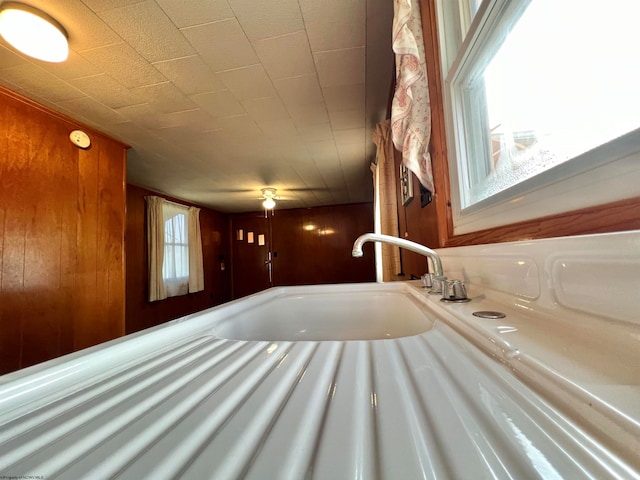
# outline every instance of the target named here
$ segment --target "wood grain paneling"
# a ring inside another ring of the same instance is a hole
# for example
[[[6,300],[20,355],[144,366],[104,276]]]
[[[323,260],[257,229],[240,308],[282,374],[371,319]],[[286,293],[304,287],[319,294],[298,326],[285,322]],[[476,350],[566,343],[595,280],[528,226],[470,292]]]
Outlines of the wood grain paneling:
[[[401,192],[400,188],[397,188],[399,217],[399,228],[401,237],[427,246],[431,248],[438,248],[440,241],[438,231],[436,205],[433,201],[423,208],[421,207],[419,190],[420,184],[416,176],[412,174],[414,197],[412,201],[405,206],[402,205]],[[421,255],[404,249],[400,249],[402,264],[402,270],[404,275],[400,280],[406,280],[419,277],[428,271],[427,258]],[[400,152],[395,151],[394,159],[399,183],[399,171],[402,161]]]
[[[148,302],[148,262],[146,236],[146,207],[144,197],[150,195],[157,195],[185,205],[194,205],[187,202],[132,185],[127,185],[126,266],[127,290],[126,303],[126,332],[130,333],[154,326],[179,317],[202,310],[230,300],[229,235],[228,217],[221,213],[201,207],[200,218],[202,239],[205,287],[203,291],[182,296],[172,297],[160,301]],[[221,270],[221,263],[224,263],[225,270]]]
[[[239,298],[268,288],[273,285],[272,278],[273,271],[270,276],[268,260],[270,243],[270,222],[263,212],[254,212],[232,215],[231,222],[232,267],[232,288],[233,298]],[[243,232],[243,240],[238,240],[237,233],[240,228]],[[265,235],[264,245],[259,245],[259,235]],[[249,234],[253,234],[253,242],[249,243]]]
[[[300,285],[375,281],[374,249],[371,243],[365,244],[363,258],[353,258],[351,254],[353,243],[361,234],[373,231],[373,207],[371,203],[300,209],[280,210],[271,218],[272,226],[272,247],[274,255],[274,285]]]
[[[53,358],[63,354],[117,337],[124,333],[124,208],[125,146],[5,89],[0,89],[0,177],[2,181],[0,194],[0,372],[5,373]],[[79,128],[85,130],[92,138],[92,146],[86,150],[77,149],[69,140],[69,132]]]

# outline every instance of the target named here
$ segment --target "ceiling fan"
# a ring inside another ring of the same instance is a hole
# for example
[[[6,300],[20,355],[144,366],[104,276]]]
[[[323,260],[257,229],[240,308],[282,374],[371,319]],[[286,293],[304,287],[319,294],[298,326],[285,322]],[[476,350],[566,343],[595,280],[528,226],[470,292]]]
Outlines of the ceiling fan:
[[[273,210],[276,205],[276,201],[274,200],[278,200],[281,198],[276,195],[277,189],[269,187],[261,188],[263,203],[262,201],[262,206],[267,210]]]

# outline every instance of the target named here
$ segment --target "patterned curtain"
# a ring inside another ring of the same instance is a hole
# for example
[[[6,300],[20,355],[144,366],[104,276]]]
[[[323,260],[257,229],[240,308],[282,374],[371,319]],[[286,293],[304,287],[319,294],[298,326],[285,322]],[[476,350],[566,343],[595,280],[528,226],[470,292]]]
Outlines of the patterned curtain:
[[[425,188],[434,193],[433,177],[430,156],[428,149],[431,132],[431,115],[425,58],[424,43],[418,0],[394,0],[394,13],[392,47],[396,57],[396,88],[392,102],[391,124],[393,141],[397,149],[402,152],[402,161],[417,177]]]

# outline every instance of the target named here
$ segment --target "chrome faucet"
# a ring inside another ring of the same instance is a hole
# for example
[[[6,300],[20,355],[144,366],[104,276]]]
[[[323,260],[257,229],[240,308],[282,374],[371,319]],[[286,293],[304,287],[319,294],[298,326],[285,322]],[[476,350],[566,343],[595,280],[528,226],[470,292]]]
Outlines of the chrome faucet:
[[[443,270],[441,261],[438,255],[434,250],[422,245],[411,241],[388,235],[371,233],[367,233],[362,235],[355,240],[352,251],[352,257],[362,257],[363,253],[362,248],[364,244],[369,241],[374,242],[388,243],[414,252],[422,255],[430,259],[433,265],[434,272],[431,276],[431,292],[436,293],[442,293],[442,286],[446,279]]]
[[[444,274],[441,259],[435,251],[423,245],[411,241],[388,235],[371,233],[366,233],[357,238],[353,244],[352,253],[352,257],[362,257],[363,253],[362,248],[365,242],[375,242],[388,243],[414,252],[423,255],[431,260],[433,267],[433,273],[429,274],[431,282],[431,289],[429,293],[442,294],[443,300],[450,301],[467,301],[466,295],[466,291],[461,281],[457,280],[448,281]]]

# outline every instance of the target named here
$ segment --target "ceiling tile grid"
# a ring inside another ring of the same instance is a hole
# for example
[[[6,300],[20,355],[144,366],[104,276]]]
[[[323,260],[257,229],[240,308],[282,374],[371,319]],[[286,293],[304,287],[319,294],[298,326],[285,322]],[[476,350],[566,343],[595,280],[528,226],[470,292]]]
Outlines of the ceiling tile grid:
[[[255,211],[260,188],[271,185],[288,198],[286,207],[302,207],[370,200],[371,131],[386,108],[393,58],[385,51],[372,63],[368,44],[380,45],[380,35],[390,36],[392,5],[386,0],[183,0],[33,0],[28,3],[47,12],[63,24],[70,35],[70,60],[61,64],[48,64],[22,56],[0,39],[0,83],[112,135],[133,147],[129,154],[128,181],[224,211]],[[367,18],[375,13],[376,29],[367,29]],[[389,75],[388,82],[380,82],[379,75]],[[386,22],[389,32],[381,32],[380,25]]]

